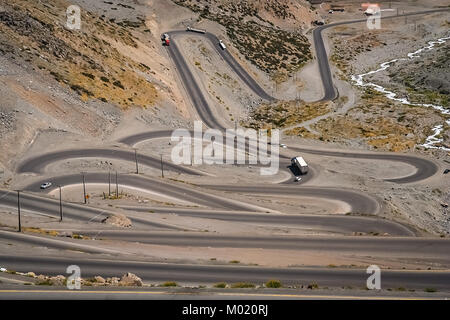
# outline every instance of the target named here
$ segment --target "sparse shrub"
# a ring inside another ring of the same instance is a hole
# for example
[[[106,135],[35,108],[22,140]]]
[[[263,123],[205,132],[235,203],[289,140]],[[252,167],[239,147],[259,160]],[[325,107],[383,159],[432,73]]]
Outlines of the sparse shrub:
[[[82,72],[82,76],[83,74],[84,76],[89,78],[93,80],[95,79],[95,76],[89,73]]]
[[[166,281],[168,282],[164,282],[161,286],[166,287],[174,287],[178,286],[176,282],[172,281]]]
[[[43,280],[36,282],[36,285],[46,285],[50,286],[53,285],[52,281],[50,279],[46,279],[44,280]]]
[[[226,288],[227,284],[223,282],[221,282],[216,284],[215,283],[214,288]]]
[[[122,84],[119,80],[117,80],[113,82],[113,85],[122,89],[125,90],[124,86]]]
[[[278,280],[268,280],[270,281],[266,282],[265,286],[268,288],[278,288],[282,287],[282,283]]]
[[[319,287],[317,283],[313,282],[311,283],[306,287],[309,289],[318,289]]]
[[[254,284],[250,283],[243,282],[239,282],[234,284],[230,287],[233,288],[254,288],[255,286]]]

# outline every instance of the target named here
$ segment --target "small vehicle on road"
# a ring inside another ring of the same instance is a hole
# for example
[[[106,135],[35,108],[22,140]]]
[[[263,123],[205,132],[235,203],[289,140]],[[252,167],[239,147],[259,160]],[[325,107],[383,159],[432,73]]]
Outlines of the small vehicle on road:
[[[302,180],[302,178],[298,176],[296,176],[294,180],[296,182],[298,182]]]
[[[162,42],[163,40],[163,45],[168,46],[170,45],[170,38],[168,34],[166,33],[164,33],[161,37]]]
[[[295,157],[291,159],[291,162],[292,166],[296,166],[302,175],[306,174],[308,171],[308,166],[304,159],[301,157]]]
[[[52,183],[50,182],[46,182],[40,185],[40,189],[46,189],[52,186]]]
[[[444,174],[446,174],[450,172],[450,169],[445,169],[443,173]]]
[[[219,40],[219,44],[223,51],[224,49],[225,51],[226,47],[222,40]]]

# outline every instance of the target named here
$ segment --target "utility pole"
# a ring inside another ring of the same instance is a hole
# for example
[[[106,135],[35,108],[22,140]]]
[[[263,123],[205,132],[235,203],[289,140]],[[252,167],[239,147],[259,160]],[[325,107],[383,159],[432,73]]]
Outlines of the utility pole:
[[[116,170],[116,198],[118,198],[118,174]]]
[[[136,174],[139,174],[138,167],[137,153],[137,149],[134,149],[135,153],[135,158],[136,170]]]
[[[86,195],[85,180],[85,175],[83,171],[82,173],[83,188],[84,198],[84,202],[86,205],[87,201]]]
[[[59,184],[58,188],[59,186],[59,201],[60,217],[60,222],[62,222],[63,218],[62,203],[62,194],[61,187]]]
[[[161,164],[161,177],[164,178],[164,170],[163,165],[162,154],[160,154]]]
[[[109,170],[108,175],[108,192],[110,198],[111,195],[111,173]]]
[[[22,231],[21,224],[21,219],[20,202],[20,194],[21,190],[16,190],[17,192],[17,199],[18,203],[17,201],[18,209],[18,232],[21,232]]]

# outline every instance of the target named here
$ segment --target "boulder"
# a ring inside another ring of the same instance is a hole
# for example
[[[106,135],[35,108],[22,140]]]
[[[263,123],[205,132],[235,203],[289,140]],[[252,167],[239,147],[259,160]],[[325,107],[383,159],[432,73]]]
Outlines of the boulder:
[[[141,279],[134,274],[132,273],[127,273],[121,277],[119,284],[121,286],[142,286],[143,284]]]
[[[106,281],[103,277],[99,276],[95,276],[94,278],[96,282],[97,283],[101,284],[105,284],[106,282]]]
[[[58,276],[50,277],[51,284],[52,283],[54,285],[60,286],[64,285],[65,279],[66,279],[65,276],[61,275],[56,275]]]
[[[117,277],[113,277],[111,278],[107,278],[106,282],[113,286],[118,285],[119,285],[119,280],[121,279]]]
[[[110,224],[111,225],[120,227],[124,227],[128,228],[131,227],[132,224],[130,219],[128,219],[125,215],[120,214],[116,214],[109,216],[101,221],[103,222],[102,223]]]

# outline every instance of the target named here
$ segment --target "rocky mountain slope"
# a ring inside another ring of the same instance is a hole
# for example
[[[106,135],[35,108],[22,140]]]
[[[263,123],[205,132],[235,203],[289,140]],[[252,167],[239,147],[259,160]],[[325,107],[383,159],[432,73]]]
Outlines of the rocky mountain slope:
[[[186,7],[199,14],[201,18],[212,20],[217,22],[225,27],[229,38],[242,55],[261,70],[278,77],[280,73],[288,73],[298,70],[312,57],[308,40],[302,32],[310,27],[312,21],[317,19],[317,15],[305,1],[297,0],[267,1],[205,0],[197,1],[191,0],[173,0],[176,4]]]

